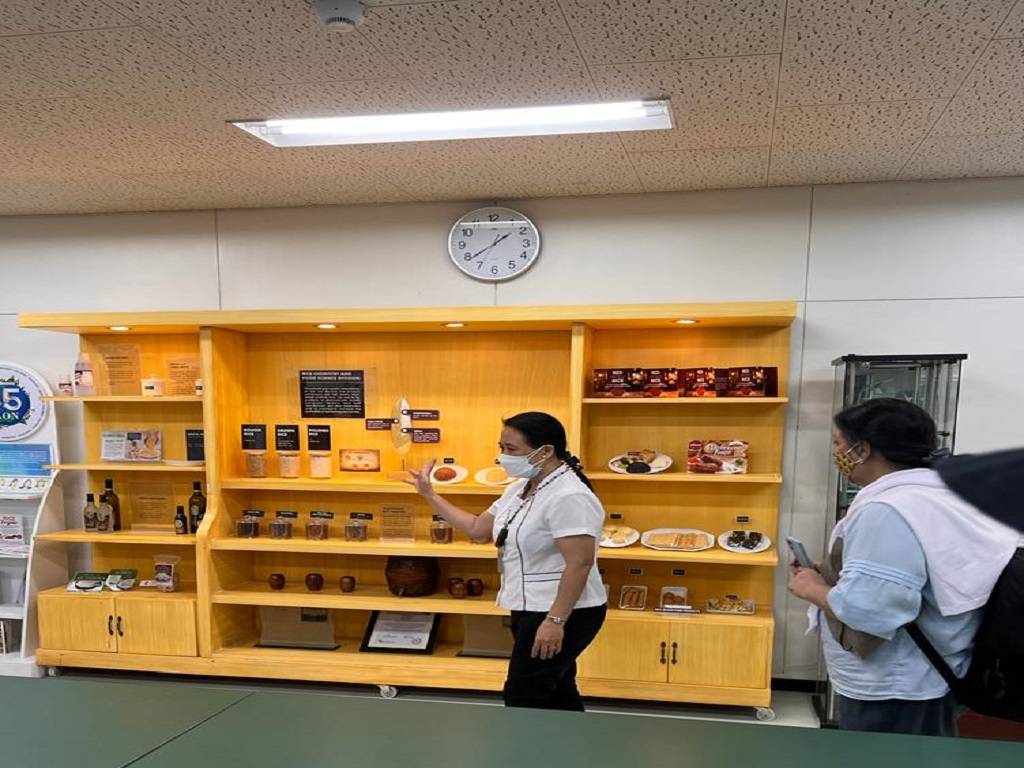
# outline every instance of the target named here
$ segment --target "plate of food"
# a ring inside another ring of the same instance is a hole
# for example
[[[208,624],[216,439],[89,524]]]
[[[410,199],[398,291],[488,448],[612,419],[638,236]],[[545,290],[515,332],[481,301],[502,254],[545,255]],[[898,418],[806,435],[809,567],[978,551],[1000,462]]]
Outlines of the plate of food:
[[[640,538],[640,534],[636,529],[626,526],[618,524],[608,524],[603,527],[600,542],[600,547],[615,548],[627,547],[637,542]]]
[[[621,474],[654,474],[663,472],[672,466],[672,457],[649,449],[639,451],[631,451],[617,455],[608,461],[608,466],[611,471]]]
[[[709,613],[732,614],[754,614],[756,611],[756,605],[754,601],[749,599],[741,599],[734,595],[727,595],[721,598],[712,598],[707,600],[706,609]]]
[[[475,473],[474,477],[477,482],[484,485],[499,486],[507,485],[513,482],[516,478],[509,476],[505,470],[499,466],[493,466],[484,468]]]
[[[468,471],[466,468],[452,464],[443,464],[434,467],[431,473],[431,480],[433,484],[448,485],[456,484],[465,480],[468,476]]]
[[[769,537],[760,532],[754,531],[733,530],[722,533],[718,538],[719,546],[731,552],[742,554],[753,554],[762,552],[770,548],[772,543]]]
[[[643,611],[646,606],[646,600],[648,587],[643,585],[628,585],[622,587],[620,593],[619,608],[625,610],[630,610]]]
[[[660,601],[660,607],[663,609],[672,609],[685,607],[689,607],[688,594],[688,588],[680,586],[666,586],[661,588]]]
[[[640,540],[643,546],[656,550],[697,552],[713,548],[715,544],[715,537],[710,533],[697,529],[673,528],[657,528],[643,533]]]

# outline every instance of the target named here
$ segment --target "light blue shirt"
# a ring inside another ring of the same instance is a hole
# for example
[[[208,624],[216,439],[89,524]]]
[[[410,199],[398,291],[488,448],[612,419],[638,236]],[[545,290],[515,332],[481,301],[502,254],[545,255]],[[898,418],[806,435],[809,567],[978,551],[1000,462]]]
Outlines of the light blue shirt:
[[[911,528],[895,509],[887,504],[875,502],[864,507],[844,530],[843,566],[838,584],[829,592],[828,601],[834,615],[851,628],[888,640],[864,659],[843,649],[824,623],[821,629],[824,652],[833,686],[839,694],[856,700],[880,700],[889,699],[922,700],[940,698],[948,692],[948,686],[907,633],[901,627],[916,620],[923,631],[959,677],[966,673],[983,608],[952,616],[943,616],[938,609],[928,581],[925,553]]]

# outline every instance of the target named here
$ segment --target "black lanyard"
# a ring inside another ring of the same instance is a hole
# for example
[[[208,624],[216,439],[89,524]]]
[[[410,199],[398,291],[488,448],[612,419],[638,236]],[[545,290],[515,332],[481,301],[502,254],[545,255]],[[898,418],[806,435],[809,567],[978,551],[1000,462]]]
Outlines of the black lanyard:
[[[566,467],[565,469],[553,474],[542,482],[530,495],[528,498],[522,500],[519,506],[503,526],[495,539],[495,546],[500,549],[504,547],[509,534],[509,529],[512,524],[528,502],[531,508],[536,497],[542,488],[558,477],[562,476],[570,468]]]

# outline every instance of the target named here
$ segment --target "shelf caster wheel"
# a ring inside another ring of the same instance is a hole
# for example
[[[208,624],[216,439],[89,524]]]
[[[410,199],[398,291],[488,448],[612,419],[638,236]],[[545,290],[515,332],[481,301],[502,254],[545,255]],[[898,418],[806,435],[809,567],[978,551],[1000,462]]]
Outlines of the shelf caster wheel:
[[[767,707],[757,707],[755,710],[755,719],[761,722],[773,722],[776,718],[776,714],[773,708]]]
[[[62,674],[62,669],[59,667],[52,666],[46,668],[46,676],[52,678],[60,677]]]
[[[380,696],[385,699],[395,699],[398,695],[398,690],[396,687],[388,685],[379,685]]]

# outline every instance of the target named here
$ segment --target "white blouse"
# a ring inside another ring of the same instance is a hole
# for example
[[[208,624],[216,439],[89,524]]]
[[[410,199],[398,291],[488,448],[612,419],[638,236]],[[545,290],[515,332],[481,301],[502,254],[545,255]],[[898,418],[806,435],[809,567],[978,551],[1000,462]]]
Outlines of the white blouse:
[[[549,611],[556,597],[565,562],[556,542],[559,538],[580,535],[593,536],[596,555],[605,516],[601,503],[591,490],[584,485],[571,469],[565,468],[555,471],[529,499],[519,498],[527,480],[520,480],[510,485],[501,497],[488,510],[494,517],[493,535],[496,541],[501,530],[508,524],[508,534],[504,547],[499,550],[499,568],[502,578],[496,604],[509,610],[545,612]],[[596,559],[575,608],[595,607],[606,603],[606,596]]]

